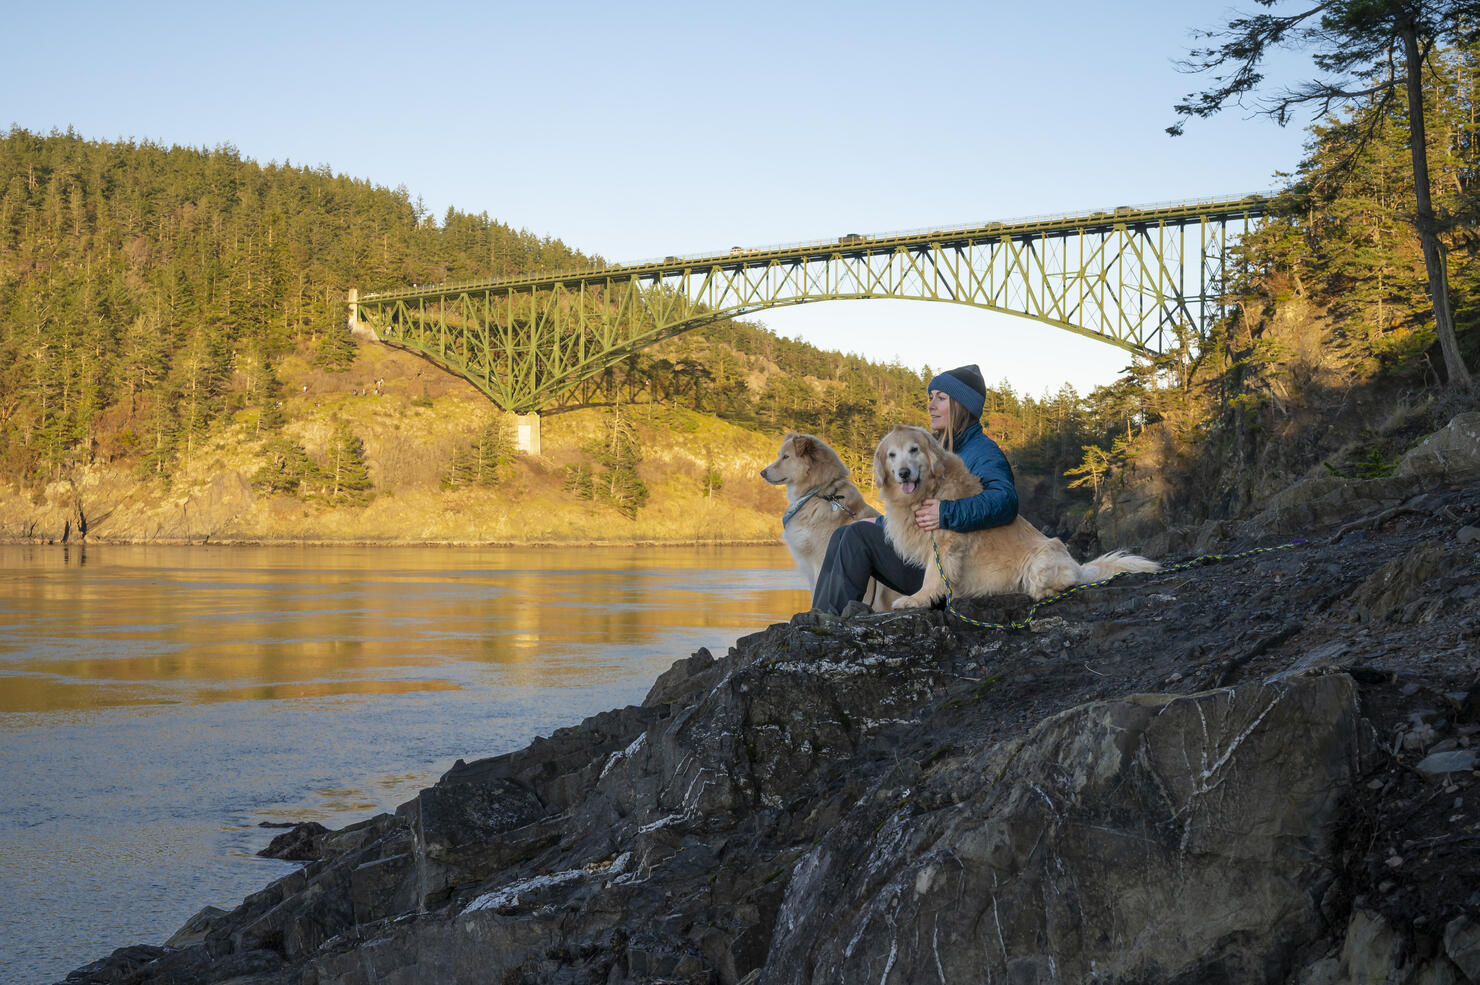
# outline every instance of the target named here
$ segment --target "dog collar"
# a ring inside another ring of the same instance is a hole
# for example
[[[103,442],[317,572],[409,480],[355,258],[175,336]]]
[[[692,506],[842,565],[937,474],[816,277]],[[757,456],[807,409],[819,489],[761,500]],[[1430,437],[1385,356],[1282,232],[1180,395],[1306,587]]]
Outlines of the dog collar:
[[[818,495],[818,489],[813,489],[805,494],[790,505],[783,514],[782,519],[783,528],[807,502]]]
[[[852,517],[856,518],[857,515],[855,511],[846,506],[846,497],[840,493],[830,496],[821,497],[826,501],[830,502],[833,512],[840,510],[846,512]]]

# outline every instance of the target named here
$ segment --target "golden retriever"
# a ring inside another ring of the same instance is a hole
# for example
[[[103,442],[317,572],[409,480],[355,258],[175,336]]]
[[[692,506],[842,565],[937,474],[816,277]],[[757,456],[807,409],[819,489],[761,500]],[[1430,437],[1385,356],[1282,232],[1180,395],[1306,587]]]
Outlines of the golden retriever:
[[[850,478],[850,471],[833,448],[812,435],[791,433],[784,438],[775,461],[761,470],[760,474],[769,484],[786,486],[788,508],[783,517],[783,539],[810,590],[814,590],[830,538],[836,529],[854,520],[879,517],[880,512],[868,504]],[[872,581],[863,600],[877,611],[888,611],[898,594]]]
[[[877,446],[874,462],[875,482],[886,505],[886,536],[901,556],[924,567],[924,584],[918,593],[897,599],[895,608],[926,607],[947,596],[947,587],[936,564],[932,536],[939,548],[940,564],[955,596],[966,597],[1021,592],[1040,600],[1077,584],[1091,583],[1121,572],[1154,572],[1161,568],[1155,561],[1120,551],[1107,553],[1083,565],[1076,562],[1060,539],[1046,537],[1021,515],[1003,526],[965,533],[946,530],[928,531],[916,525],[914,513],[927,499],[954,500],[977,495],[983,487],[958,456],[945,450],[928,429],[898,425]]]

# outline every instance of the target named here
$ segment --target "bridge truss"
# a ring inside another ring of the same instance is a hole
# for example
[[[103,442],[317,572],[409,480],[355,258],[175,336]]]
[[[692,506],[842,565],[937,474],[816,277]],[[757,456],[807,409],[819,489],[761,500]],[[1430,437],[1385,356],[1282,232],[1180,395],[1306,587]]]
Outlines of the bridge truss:
[[[848,234],[835,240],[685,257],[587,270],[369,293],[350,292],[350,328],[391,345],[408,349],[469,380],[506,411],[531,414],[634,352],[705,324],[768,308],[837,299],[887,298],[951,302],[1020,316],[1146,355],[1163,352],[1179,328],[1202,332],[1218,313],[1231,242],[1266,212],[1267,199],[1254,195],[872,236]]]

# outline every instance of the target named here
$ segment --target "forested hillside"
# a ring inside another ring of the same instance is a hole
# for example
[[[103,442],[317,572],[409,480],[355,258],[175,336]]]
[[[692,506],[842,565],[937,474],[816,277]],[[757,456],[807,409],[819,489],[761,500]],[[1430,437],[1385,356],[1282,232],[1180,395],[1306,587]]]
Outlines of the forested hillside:
[[[1140,420],[1102,447],[1087,449],[1082,474],[1093,473],[1116,508],[1102,510],[1101,536],[1152,542],[1172,525],[1214,522],[1247,514],[1299,478],[1327,475],[1374,479],[1391,473],[1403,452],[1458,411],[1476,406],[1475,392],[1450,383],[1440,350],[1415,218],[1415,187],[1405,103],[1374,94],[1338,107],[1308,130],[1307,155],[1274,203],[1274,215],[1244,239],[1228,290],[1228,315],[1202,340],[1192,340],[1157,360],[1155,377],[1140,371],[1120,386]],[[1480,359],[1480,184],[1480,58],[1474,48],[1432,52],[1424,88],[1427,159],[1459,349],[1472,374]]]
[[[405,481],[374,461],[375,441],[327,396],[369,393],[400,401],[429,400],[425,382],[437,371],[423,363],[405,371],[421,388],[354,365],[359,347],[344,329],[346,291],[603,264],[559,242],[454,209],[432,217],[406,189],[388,190],[323,169],[247,160],[229,145],[211,150],[89,140],[71,131],[44,135],[13,128],[0,144],[0,476],[23,489],[72,478],[82,469],[108,465],[165,489],[197,465],[203,449],[228,431],[249,455],[232,463],[264,494],[351,506]],[[635,470],[641,449],[613,457],[595,448],[602,433],[623,432],[620,408],[651,406],[693,411],[769,437],[795,429],[824,435],[857,467],[866,465],[878,435],[900,420],[923,421],[924,377],[918,368],[882,366],[777,336],[760,325],[726,321],[643,350],[577,389],[549,413],[585,411],[584,460],[561,463],[564,492],[591,495],[594,477]],[[989,424],[1013,453],[1027,485],[1043,490],[1058,512],[1066,501],[1061,473],[1080,458],[1080,445],[1098,436],[1083,403],[1071,389],[1039,400],[1017,394],[1006,380],[989,395]],[[484,417],[441,461],[420,461],[420,484],[491,485],[512,466],[506,427]],[[327,408],[331,419],[315,430],[307,421]],[[633,501],[605,503],[631,517]]]
[[[0,143],[0,330],[0,469],[14,477],[40,477],[72,465],[127,456],[164,475],[223,416],[245,408],[261,414],[280,400],[274,369],[285,354],[300,353],[326,369],[344,368],[354,351],[344,328],[346,289],[543,269],[591,261],[560,243],[510,229],[486,217],[449,212],[439,227],[403,189],[391,191],[320,169],[246,161],[230,146],[210,150],[89,141],[71,132],[41,136],[14,128]]]

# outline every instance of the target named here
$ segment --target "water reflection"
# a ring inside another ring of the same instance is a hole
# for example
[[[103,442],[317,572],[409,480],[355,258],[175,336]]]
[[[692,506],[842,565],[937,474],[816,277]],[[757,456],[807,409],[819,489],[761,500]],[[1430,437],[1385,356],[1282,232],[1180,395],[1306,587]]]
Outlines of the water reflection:
[[[491,665],[517,665],[521,683],[553,685],[610,664],[611,647],[662,646],[669,632],[751,630],[807,604],[777,550],[589,549],[189,548],[95,546],[91,548],[0,547],[0,671],[5,677],[0,713],[47,712],[158,702],[205,702],[334,694],[402,693],[415,687],[447,688]],[[438,670],[465,663],[451,677]]]
[[[126,943],[159,943],[202,905],[230,906],[292,867],[253,856],[277,832],[259,823],[313,820],[338,827],[405,802],[460,757],[496,756],[593,713],[640,700],[657,674],[701,645],[722,652],[736,637],[785,618],[808,603],[784,549],[556,549],[244,548],[0,545],[0,980],[49,981]]]

